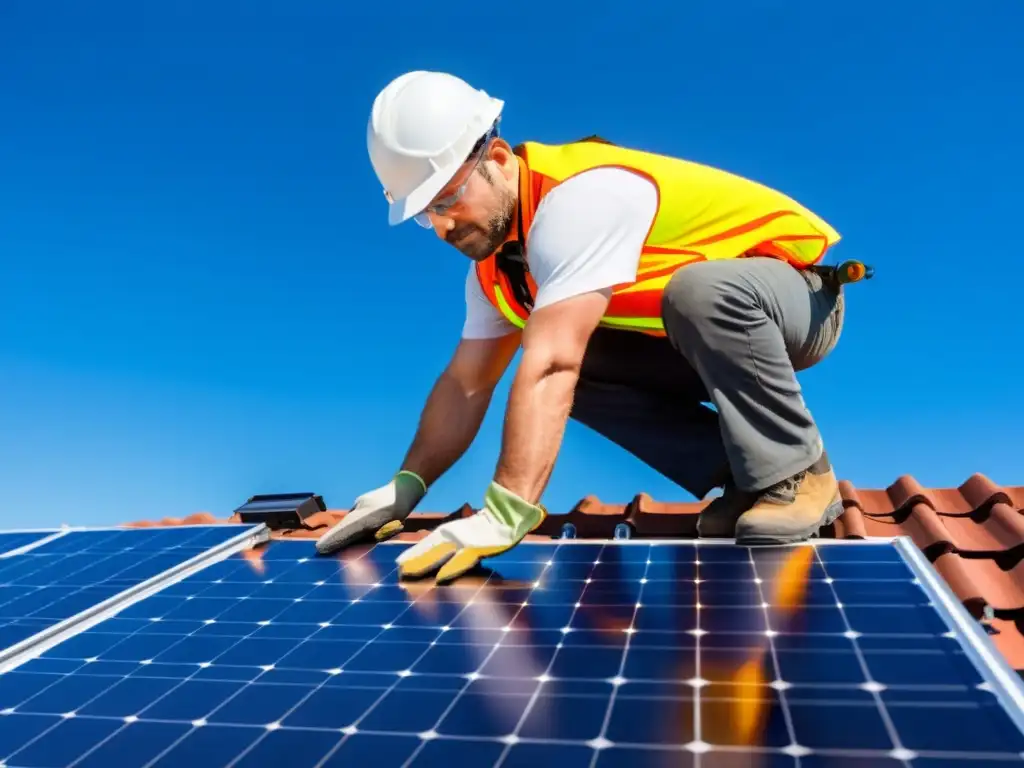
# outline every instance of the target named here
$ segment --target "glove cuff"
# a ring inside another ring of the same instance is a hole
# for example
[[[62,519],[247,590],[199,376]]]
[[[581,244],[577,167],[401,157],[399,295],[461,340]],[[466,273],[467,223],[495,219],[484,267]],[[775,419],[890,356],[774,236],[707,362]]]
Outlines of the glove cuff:
[[[409,470],[402,470],[397,472],[392,481],[396,487],[398,499],[408,510],[412,510],[426,494],[427,486],[424,480],[416,473]]]
[[[542,521],[545,516],[543,507],[529,503],[517,495],[495,482],[492,482],[485,493],[484,508],[501,523],[507,526],[513,530],[514,539],[519,540]]]
[[[424,494],[428,491],[427,485],[420,475],[410,470],[403,469],[396,473],[395,477],[396,481],[400,477],[405,476],[414,479],[420,487],[423,494]]]

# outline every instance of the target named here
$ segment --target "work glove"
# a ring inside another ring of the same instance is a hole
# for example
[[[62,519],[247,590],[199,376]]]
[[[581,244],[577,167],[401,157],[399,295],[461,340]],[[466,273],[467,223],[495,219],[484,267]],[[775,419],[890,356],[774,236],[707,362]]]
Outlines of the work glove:
[[[319,554],[327,554],[342,548],[373,533],[379,541],[401,531],[403,522],[427,492],[426,484],[418,475],[410,471],[404,470],[397,473],[388,484],[359,496],[355,501],[353,508],[335,525],[317,540],[316,547]]]
[[[493,481],[486,492],[483,507],[472,515],[440,525],[425,538],[398,556],[397,561],[401,577],[420,577],[440,568],[435,578],[435,583],[447,582],[470,570],[481,560],[504,552],[514,547],[531,531],[537,528],[546,517],[546,510],[541,506],[531,504]]]

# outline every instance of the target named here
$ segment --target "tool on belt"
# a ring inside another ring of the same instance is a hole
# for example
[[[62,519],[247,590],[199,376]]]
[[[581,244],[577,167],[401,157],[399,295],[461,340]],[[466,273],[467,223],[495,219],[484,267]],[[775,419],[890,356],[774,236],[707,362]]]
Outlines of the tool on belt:
[[[871,279],[874,274],[874,268],[857,260],[847,260],[836,266],[824,265],[812,265],[807,269],[820,275],[825,283],[838,292],[843,284],[858,282],[863,279]]]

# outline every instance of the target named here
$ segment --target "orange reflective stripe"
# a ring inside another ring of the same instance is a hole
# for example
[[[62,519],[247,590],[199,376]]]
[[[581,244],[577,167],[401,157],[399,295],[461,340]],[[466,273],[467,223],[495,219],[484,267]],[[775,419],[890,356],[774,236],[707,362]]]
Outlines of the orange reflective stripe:
[[[703,245],[707,245],[750,232],[771,222],[783,216],[796,215],[793,211],[777,211],[752,221],[747,222],[731,229],[701,240],[691,243],[692,247],[698,247]]]

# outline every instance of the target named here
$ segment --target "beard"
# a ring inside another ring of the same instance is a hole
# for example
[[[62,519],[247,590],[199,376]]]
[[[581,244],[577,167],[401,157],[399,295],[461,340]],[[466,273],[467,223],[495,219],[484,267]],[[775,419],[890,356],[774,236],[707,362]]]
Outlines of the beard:
[[[512,226],[516,203],[515,197],[508,191],[492,185],[498,194],[498,208],[489,218],[485,226],[474,223],[461,223],[445,236],[445,240],[466,256],[475,261],[482,261],[494,253],[507,238]]]

